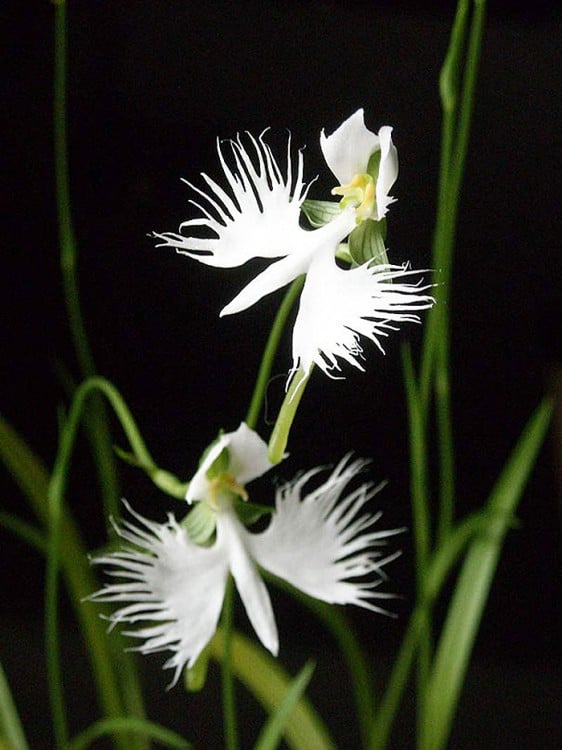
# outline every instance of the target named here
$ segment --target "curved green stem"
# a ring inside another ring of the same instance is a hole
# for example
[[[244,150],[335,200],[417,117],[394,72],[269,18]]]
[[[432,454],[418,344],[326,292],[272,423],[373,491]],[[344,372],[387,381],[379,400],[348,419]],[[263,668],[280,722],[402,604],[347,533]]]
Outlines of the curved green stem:
[[[255,429],[262,406],[270,376],[276,351],[288,317],[301,291],[305,277],[301,276],[293,282],[286,293],[277,313],[266,344],[255,385],[251,401],[245,421],[250,429]]]
[[[54,78],[53,109],[55,184],[60,250],[60,262],[65,304],[72,340],[81,374],[84,378],[96,375],[93,356],[89,345],[81,311],[77,274],[77,246],[72,219],[70,200],[67,138],[66,93],[67,63],[66,4],[64,0],[58,0],[55,4]],[[119,491],[115,461],[112,451],[110,434],[103,403],[94,401],[89,408],[85,424],[94,456],[101,491],[107,515],[118,515],[118,505]]]
[[[63,748],[68,739],[59,655],[58,630],[58,575],[62,519],[61,511],[67,480],[69,464],[78,428],[87,397],[97,390],[105,395],[119,420],[136,455],[143,464],[156,466],[144,442],[129,410],[116,388],[103,378],[89,378],[77,389],[61,438],[48,490],[48,517],[49,535],[45,594],[46,648],[48,677],[57,747]],[[111,715],[120,714],[121,701],[119,694],[115,694],[116,686],[109,676],[104,686],[106,702],[111,706]],[[168,490],[175,479],[178,493],[183,486],[170,474],[159,470],[154,473],[153,481]]]

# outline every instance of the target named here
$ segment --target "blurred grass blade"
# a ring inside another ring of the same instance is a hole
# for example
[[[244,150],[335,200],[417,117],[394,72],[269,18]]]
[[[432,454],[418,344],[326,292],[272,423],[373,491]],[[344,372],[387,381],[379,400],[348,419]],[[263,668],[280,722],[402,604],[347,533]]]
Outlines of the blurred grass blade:
[[[9,531],[17,537],[28,544],[35,549],[44,553],[46,548],[46,542],[42,533],[30,524],[17,516],[8,512],[0,511],[0,526]]]
[[[49,480],[49,475],[43,464],[16,432],[0,415],[0,457],[15,482],[19,487],[24,495],[28,498],[35,512],[41,521],[45,521],[47,516],[45,503]]]
[[[64,543],[61,548],[62,564],[68,590],[91,662],[102,710],[109,715],[117,715],[127,712],[141,717],[144,713],[138,680],[132,655],[125,653],[120,639],[114,634],[113,638],[107,638],[106,626],[99,616],[100,609],[83,603],[84,599],[100,586],[89,564],[85,548],[67,507],[65,507],[61,522]],[[49,475],[41,461],[12,427],[0,415],[0,458],[15,482],[20,488],[38,518],[45,527],[48,523],[47,500]],[[17,529],[5,513],[3,517],[4,525],[16,533],[23,531],[24,538],[27,531],[20,525]],[[139,739],[136,747],[145,749],[146,745]],[[32,535],[27,534],[27,541],[33,543]]]
[[[281,740],[284,728],[288,718],[300,699],[307,687],[314,671],[315,667],[313,662],[309,660],[294,679],[286,693],[282,701],[270,715],[260,734],[253,750],[276,750]]]
[[[116,718],[99,720],[71,740],[68,745],[68,750],[84,750],[92,745],[95,740],[103,736],[125,733],[139,735],[145,738],[149,738],[164,746],[176,750],[190,750],[191,744],[176,733],[156,723],[146,720],[133,717],[118,717]]]
[[[291,679],[275,659],[240,633],[234,632],[232,636],[232,669],[235,675],[264,708],[270,714],[283,700],[291,684]],[[335,750],[335,746],[326,728],[312,706],[306,698],[301,698],[286,721],[283,731],[284,740],[291,750]],[[221,661],[224,654],[224,635],[219,627],[210,644],[211,654],[216,660]]]
[[[545,399],[536,410],[523,431],[489,498],[486,508],[490,518],[489,525],[470,545],[458,579],[438,646],[428,687],[421,729],[420,746],[427,750],[441,750],[446,746],[471,653],[498,561],[505,535],[510,525],[548,427],[551,411],[551,405]]]
[[[7,741],[9,750],[30,750],[28,746],[14,701],[13,700],[7,679],[0,663],[0,745],[3,745],[3,740]]]

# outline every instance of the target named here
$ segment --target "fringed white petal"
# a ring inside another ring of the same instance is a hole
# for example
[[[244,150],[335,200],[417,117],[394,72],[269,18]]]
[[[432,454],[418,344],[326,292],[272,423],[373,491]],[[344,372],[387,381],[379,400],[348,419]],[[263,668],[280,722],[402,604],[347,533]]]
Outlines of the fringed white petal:
[[[308,373],[314,363],[330,376],[340,371],[340,359],[361,370],[362,348],[360,341],[361,336],[371,340],[384,353],[380,339],[403,322],[420,322],[418,311],[431,307],[435,300],[425,293],[432,285],[407,284],[400,280],[418,273],[405,266],[385,265],[375,266],[366,264],[347,270],[340,269],[331,255],[323,252],[315,257],[310,267],[300,300],[300,305],[293,332],[293,371],[299,368]]]
[[[384,558],[373,547],[385,544],[385,538],[401,530],[374,531],[372,527],[380,516],[362,512],[366,504],[379,489],[368,483],[363,484],[342,498],[343,490],[362,470],[367,462],[362,460],[350,461],[347,455],[321,486],[303,497],[304,488],[321,469],[314,469],[278,489],[276,497],[276,512],[265,532],[247,537],[253,557],[262,567],[311,596],[330,603],[353,604],[377,611],[383,611],[371,601],[376,598],[388,598],[392,595],[378,593],[374,589],[384,578],[382,567],[397,555]]]
[[[364,123],[364,111],[362,107],[346,120],[328,137],[322,129],[320,137],[320,144],[326,163],[341,185],[349,183],[356,174],[365,173],[371,154],[380,148],[379,136],[367,129]]]
[[[120,623],[134,624],[143,622],[153,624],[125,632],[145,642],[136,649],[144,654],[162,651],[172,651],[172,656],[163,666],[175,670],[171,686],[176,684],[185,665],[192,666],[215,632],[222,605],[229,565],[227,545],[219,540],[211,547],[196,546],[171,515],[165,524],[153,523],[126,506],[137,524],[125,520],[116,529],[120,537],[135,546],[92,559],[94,563],[109,566],[111,574],[122,579],[124,583],[109,584],[92,596],[91,600],[122,604],[109,618],[112,625]]]
[[[229,167],[224,154],[224,145],[217,141],[217,151],[228,187],[226,191],[205,174],[206,190],[187,183],[199,197],[190,203],[202,214],[181,224],[179,233],[154,233],[154,237],[161,240],[160,246],[173,246],[177,251],[208,265],[225,268],[238,266],[255,257],[271,258],[284,256],[298,250],[302,231],[299,226],[300,207],[306,196],[308,187],[303,180],[303,154],[298,152],[296,173],[294,175],[289,137],[287,152],[287,165],[285,173],[282,172],[262,134],[258,139],[248,133],[249,148],[245,147],[240,136],[234,141],[227,141],[235,168]]]
[[[190,483],[185,499],[190,503],[196,500],[204,501],[209,499],[209,481],[206,475],[208,470],[224,448],[228,448],[230,458],[228,472],[233,476],[237,483],[243,486],[254,479],[262,475],[273,466],[268,457],[268,446],[258,435],[243,422],[236,431],[222,435],[208,452]]]

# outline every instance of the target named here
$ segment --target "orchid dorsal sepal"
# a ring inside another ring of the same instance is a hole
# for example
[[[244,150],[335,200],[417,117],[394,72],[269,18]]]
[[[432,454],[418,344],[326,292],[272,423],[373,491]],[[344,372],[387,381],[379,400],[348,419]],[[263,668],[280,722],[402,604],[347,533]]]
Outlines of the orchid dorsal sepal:
[[[319,200],[305,199],[301,206],[301,211],[306,217],[308,221],[313,228],[319,228],[330,222],[341,213],[341,207],[339,202]]]
[[[367,219],[360,224],[350,235],[348,243],[350,256],[357,266],[370,261],[375,265],[383,265],[387,266],[389,263],[385,242],[386,232],[386,219],[378,221]]]
[[[156,464],[143,461],[135,454],[124,450],[114,444],[113,448],[118,457],[130,465],[141,469],[162,492],[178,499],[184,499],[188,489],[188,483],[182,481],[174,474],[157,466]]]

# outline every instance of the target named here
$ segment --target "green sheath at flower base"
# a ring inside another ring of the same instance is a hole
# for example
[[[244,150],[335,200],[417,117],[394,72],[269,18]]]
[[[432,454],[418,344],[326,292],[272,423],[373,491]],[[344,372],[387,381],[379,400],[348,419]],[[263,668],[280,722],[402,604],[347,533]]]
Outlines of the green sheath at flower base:
[[[349,253],[354,263],[358,265],[371,261],[373,265],[381,265],[388,266],[389,262],[385,245],[386,227],[386,219],[378,221],[368,219],[363,221],[351,234],[349,238]]]
[[[289,434],[295,415],[310,375],[300,370],[298,370],[291,378],[290,385],[282,405],[271,435],[268,450],[268,456],[272,464],[277,464],[283,459],[288,441]]]

